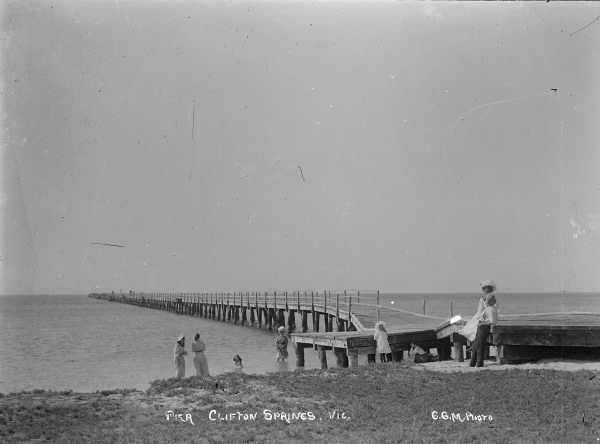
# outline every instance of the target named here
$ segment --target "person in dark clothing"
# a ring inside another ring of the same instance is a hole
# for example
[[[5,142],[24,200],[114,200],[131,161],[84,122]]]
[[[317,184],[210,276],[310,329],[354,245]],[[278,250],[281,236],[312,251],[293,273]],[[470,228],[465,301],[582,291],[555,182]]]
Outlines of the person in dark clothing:
[[[498,311],[496,305],[496,299],[494,294],[489,294],[487,297],[485,302],[486,306],[480,316],[478,328],[471,352],[470,367],[483,367],[485,349],[492,326],[496,324],[498,316]]]

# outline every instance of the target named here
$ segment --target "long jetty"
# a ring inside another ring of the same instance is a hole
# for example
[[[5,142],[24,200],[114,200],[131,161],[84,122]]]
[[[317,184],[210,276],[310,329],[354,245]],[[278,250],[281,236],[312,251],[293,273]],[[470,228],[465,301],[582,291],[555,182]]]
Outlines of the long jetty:
[[[428,351],[435,349],[438,359],[463,361],[468,341],[459,333],[465,321],[461,319],[451,319],[412,312],[380,304],[379,293],[341,292],[299,292],[167,293],[91,293],[90,297],[219,321],[274,331],[284,325],[295,346],[297,368],[304,368],[304,348],[313,348],[318,352],[321,368],[328,368],[326,351],[333,351],[339,367],[358,366],[360,355],[367,355],[367,362],[374,362],[376,345],[373,336],[374,323],[381,320],[386,323],[393,361],[401,361],[413,343]],[[500,363],[514,363],[530,361],[546,357],[571,357],[600,358],[600,313],[549,313],[501,316],[487,342],[497,347],[497,356]]]

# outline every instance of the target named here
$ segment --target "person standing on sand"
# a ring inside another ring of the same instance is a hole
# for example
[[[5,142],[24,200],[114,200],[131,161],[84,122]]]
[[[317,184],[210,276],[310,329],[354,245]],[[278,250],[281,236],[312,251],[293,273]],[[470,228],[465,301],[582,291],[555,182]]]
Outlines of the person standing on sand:
[[[470,341],[473,342],[475,339],[480,318],[482,314],[486,307],[486,299],[488,295],[493,294],[496,290],[496,284],[490,280],[486,280],[480,283],[482,294],[479,299],[476,313],[474,315],[465,325],[459,333]]]
[[[478,326],[474,344],[471,352],[470,367],[483,367],[484,353],[488,338],[493,326],[497,323],[498,315],[498,311],[496,305],[496,299],[494,294],[490,293],[486,299],[486,306],[480,316],[478,322]]]
[[[196,372],[196,376],[202,377],[209,376],[207,360],[204,354],[205,348],[205,343],[200,339],[200,335],[198,332],[194,337],[194,341],[192,344],[192,350],[194,353],[194,357],[193,361]]]
[[[240,354],[237,354],[233,356],[234,367],[234,371],[237,373],[243,373],[243,367],[242,358],[238,355]]]
[[[278,329],[278,335],[275,341],[276,345],[277,354],[276,355],[276,361],[278,364],[280,371],[287,371],[288,369],[287,358],[288,360],[288,352],[287,348],[288,344],[288,339],[285,333],[285,327],[281,325]]]
[[[185,344],[185,337],[181,334],[177,339],[177,343],[174,350],[174,360],[176,371],[176,378],[183,378],[185,375],[185,360],[184,356],[187,355],[187,351],[184,350]]]
[[[385,328],[385,322],[380,321],[375,324],[374,338],[376,342],[376,353],[379,354],[381,362],[389,362],[388,355],[391,354],[391,350],[388,338],[388,334]]]

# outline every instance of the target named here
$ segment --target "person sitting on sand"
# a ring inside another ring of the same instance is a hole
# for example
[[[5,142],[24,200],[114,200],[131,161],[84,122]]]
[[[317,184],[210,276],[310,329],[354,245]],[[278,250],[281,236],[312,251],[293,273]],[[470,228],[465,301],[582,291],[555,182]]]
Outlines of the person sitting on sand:
[[[414,343],[410,343],[409,357],[413,358],[415,363],[423,363],[437,361],[437,358],[430,353]]]
[[[475,339],[471,352],[470,367],[483,367],[483,364],[485,349],[490,332],[493,326],[496,324],[498,316],[498,311],[496,305],[496,299],[494,294],[490,293],[486,299],[486,306],[479,317],[477,331]]]
[[[193,361],[196,372],[196,376],[202,377],[209,376],[208,366],[206,357],[204,353],[206,347],[204,343],[200,338],[200,334],[198,332],[194,337],[194,341],[192,345],[192,350],[194,353],[194,357]]]
[[[385,328],[385,322],[380,321],[375,324],[374,338],[376,342],[376,353],[379,354],[381,363],[391,361],[389,358],[391,354],[391,350],[388,338],[388,334]]]
[[[473,342],[475,339],[477,332],[478,325],[482,314],[486,307],[486,300],[487,296],[494,293],[496,289],[496,284],[490,280],[486,280],[480,283],[482,294],[479,299],[476,313],[474,315],[464,326],[459,333],[470,341]]]
[[[185,344],[185,337],[182,335],[178,336],[176,345],[174,351],[174,362],[176,370],[176,378],[183,378],[185,375],[185,360],[184,356],[187,355],[187,351],[184,350]]]
[[[238,355],[240,354],[237,354],[233,356],[234,370],[237,373],[242,373],[243,371],[243,367],[242,358]]]
[[[278,329],[278,335],[275,341],[276,345],[277,354],[276,355],[276,362],[278,363],[280,371],[286,371],[288,367],[287,366],[288,352],[287,348],[288,344],[288,339],[285,333],[285,327],[281,325]]]

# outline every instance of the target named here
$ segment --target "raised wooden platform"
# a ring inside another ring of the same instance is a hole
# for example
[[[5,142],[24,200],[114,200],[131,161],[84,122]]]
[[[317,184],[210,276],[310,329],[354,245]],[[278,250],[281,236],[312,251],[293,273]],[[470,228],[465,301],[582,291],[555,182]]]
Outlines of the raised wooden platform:
[[[502,316],[492,332],[491,343],[497,346],[500,363],[515,363],[524,362],[546,358],[555,358],[596,359],[600,358],[600,314],[575,312],[568,313],[550,313]]]

